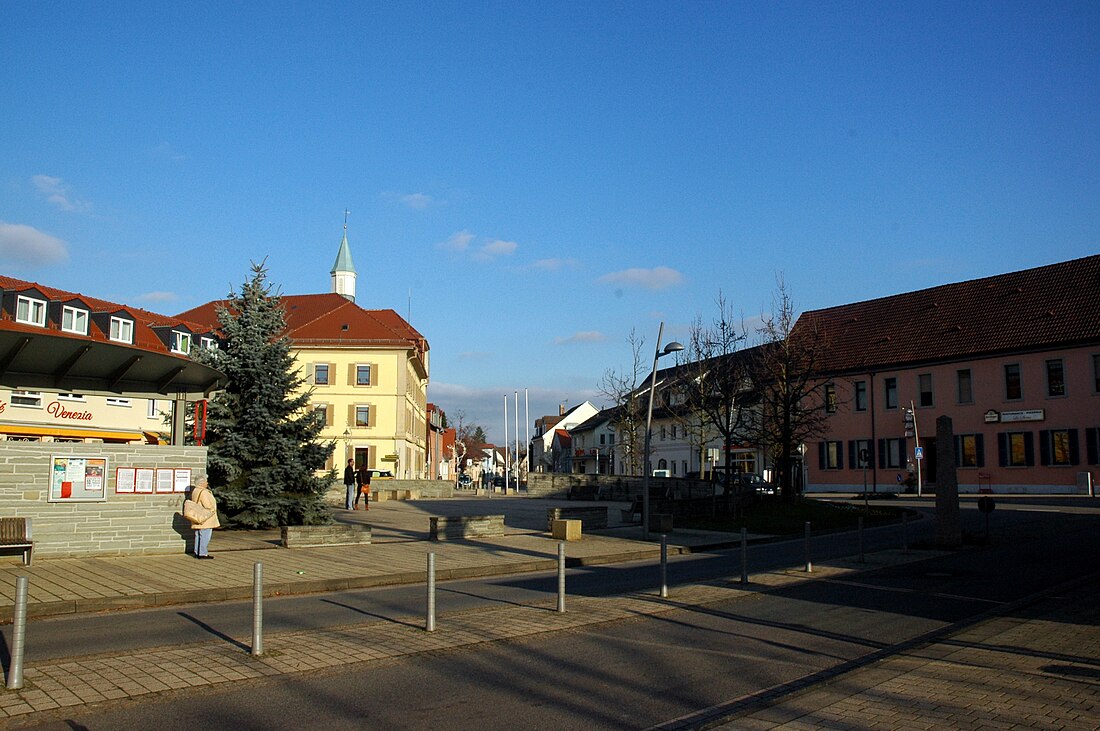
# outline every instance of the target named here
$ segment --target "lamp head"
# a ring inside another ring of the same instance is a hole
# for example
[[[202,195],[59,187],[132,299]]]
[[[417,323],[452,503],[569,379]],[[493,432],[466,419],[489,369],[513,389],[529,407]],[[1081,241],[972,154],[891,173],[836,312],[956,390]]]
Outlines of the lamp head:
[[[666,355],[671,353],[680,351],[684,350],[684,346],[680,343],[675,341],[673,341],[666,344],[661,355]]]

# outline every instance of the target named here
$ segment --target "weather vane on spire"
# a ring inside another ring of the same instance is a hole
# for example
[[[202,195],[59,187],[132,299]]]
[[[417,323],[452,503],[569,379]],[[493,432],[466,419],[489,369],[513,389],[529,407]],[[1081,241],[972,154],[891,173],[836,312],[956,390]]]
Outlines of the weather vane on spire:
[[[347,226],[347,222],[350,211],[346,209],[345,210],[344,229],[346,233]]]

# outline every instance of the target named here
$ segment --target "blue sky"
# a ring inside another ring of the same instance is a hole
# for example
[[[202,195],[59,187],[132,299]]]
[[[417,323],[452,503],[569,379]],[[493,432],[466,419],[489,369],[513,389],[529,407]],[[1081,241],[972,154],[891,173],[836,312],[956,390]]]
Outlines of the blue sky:
[[[225,295],[265,256],[272,281],[288,294],[328,291],[346,208],[361,305],[407,312],[433,348],[430,399],[501,436],[502,396],[529,389],[531,418],[592,398],[602,374],[630,363],[627,335],[633,327],[651,348],[661,320],[668,338],[684,338],[693,317],[711,315],[719,289],[750,323],[767,309],[780,272],[803,311],[1096,254],[1100,247],[1100,10],[1096,3],[833,3],[647,2],[475,3],[73,3],[0,1],[0,272],[170,314]]]

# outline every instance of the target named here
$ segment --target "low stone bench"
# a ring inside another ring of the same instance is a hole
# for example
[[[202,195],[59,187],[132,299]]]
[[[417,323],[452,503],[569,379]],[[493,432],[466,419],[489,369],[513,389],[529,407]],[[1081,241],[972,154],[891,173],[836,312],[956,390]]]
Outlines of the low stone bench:
[[[372,488],[372,497],[375,502],[380,502],[390,500],[400,501],[413,500],[418,500],[421,496],[421,491],[417,489],[387,488],[377,488]]]
[[[588,506],[586,507],[560,507],[547,509],[547,530],[552,531],[554,520],[580,520],[584,531],[608,528],[608,508],[604,506]]]
[[[474,538],[504,535],[504,515],[482,515],[478,516],[438,516],[430,518],[429,535],[430,540]]]
[[[370,544],[372,535],[371,527],[367,525],[330,524],[314,526],[281,526],[281,543],[284,548],[317,547],[343,545]]]

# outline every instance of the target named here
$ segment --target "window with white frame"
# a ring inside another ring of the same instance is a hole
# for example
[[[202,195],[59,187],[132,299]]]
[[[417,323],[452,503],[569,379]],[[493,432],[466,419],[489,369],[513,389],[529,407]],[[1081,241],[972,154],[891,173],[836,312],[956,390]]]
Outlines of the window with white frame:
[[[35,298],[20,295],[17,299],[16,318],[16,322],[44,327],[46,323],[46,302]]]
[[[820,464],[819,466],[823,469],[835,470],[843,467],[842,454],[842,441],[826,441],[821,443]]]
[[[956,373],[957,379],[957,403],[962,404],[968,404],[973,403],[973,382],[971,369],[958,369]]]
[[[218,345],[217,340],[212,337],[204,336],[200,338],[200,347],[203,349],[217,349]]]
[[[171,351],[176,353],[185,354],[189,354],[191,349],[191,334],[179,331],[172,331],[172,340]]]
[[[861,380],[854,383],[854,405],[856,411],[866,411],[868,403],[867,385],[866,381]]]
[[[918,374],[918,404],[922,407],[930,407],[934,405],[933,378],[931,373]]]
[[[356,364],[356,385],[363,386],[367,386],[371,385],[371,366],[368,364]]]
[[[42,404],[42,396],[41,392],[22,390],[12,390],[11,402],[13,406],[17,406],[41,408]]]
[[[330,382],[330,369],[328,363],[316,363],[314,366],[314,384],[319,385],[328,385]]]
[[[956,463],[958,467],[984,467],[984,447],[982,434],[961,434],[955,436]]]
[[[827,413],[833,413],[837,411],[838,405],[838,398],[835,384],[831,383],[824,384],[824,408]]]
[[[159,411],[157,407],[157,399],[149,399],[147,403],[147,418],[159,418],[160,416]]]
[[[113,397],[106,397],[106,405],[120,407],[131,407],[131,399],[127,398]]]
[[[1040,430],[1040,464],[1045,465],[1064,466],[1075,465],[1079,463],[1077,438],[1078,430],[1074,429],[1060,429],[1056,430]]]
[[[886,377],[884,383],[885,409],[894,409],[898,408],[898,389],[896,377]]]
[[[110,340],[118,342],[133,343],[133,330],[134,324],[132,320],[116,317],[111,317],[110,321],[109,336]]]
[[[88,331],[88,311],[80,308],[65,305],[62,309],[62,317],[61,328],[63,331],[77,334],[86,335]]]
[[[82,402],[86,400],[84,395],[75,393],[58,393],[56,397],[59,401]]]
[[[880,467],[887,468],[899,468],[903,465],[904,459],[904,440],[899,438],[889,438],[880,440],[880,446],[881,450],[880,459]]]
[[[1045,365],[1048,397],[1061,397],[1066,395],[1066,388],[1064,368],[1064,363],[1062,359],[1051,359],[1046,361]]]
[[[360,427],[365,427],[370,426],[370,409],[369,405],[355,405],[355,426]]]

